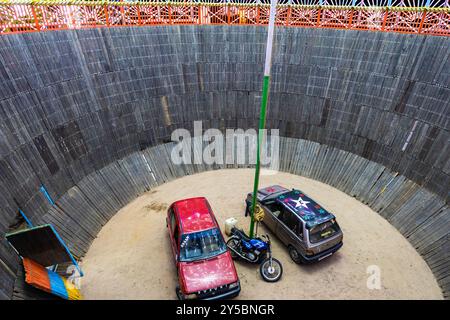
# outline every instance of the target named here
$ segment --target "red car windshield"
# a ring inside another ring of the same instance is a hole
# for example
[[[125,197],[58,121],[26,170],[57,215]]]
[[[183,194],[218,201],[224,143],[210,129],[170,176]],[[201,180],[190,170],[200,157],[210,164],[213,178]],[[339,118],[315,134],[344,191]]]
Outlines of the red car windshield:
[[[192,261],[209,258],[225,252],[227,247],[220,232],[217,228],[211,229],[199,232],[186,234],[182,236],[181,240],[180,249],[180,261]]]

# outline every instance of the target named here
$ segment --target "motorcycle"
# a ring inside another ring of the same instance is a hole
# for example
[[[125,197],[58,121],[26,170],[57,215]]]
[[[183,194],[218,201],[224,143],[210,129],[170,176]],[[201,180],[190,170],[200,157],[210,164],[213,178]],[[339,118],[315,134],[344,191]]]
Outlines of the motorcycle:
[[[251,238],[246,235],[244,231],[233,227],[231,230],[231,237],[227,242],[227,246],[229,249],[233,259],[240,259],[252,263],[260,263],[260,273],[263,279],[268,282],[276,282],[281,278],[283,270],[282,265],[278,260],[272,257],[270,239],[268,235],[262,235],[265,241],[259,237],[255,238]]]

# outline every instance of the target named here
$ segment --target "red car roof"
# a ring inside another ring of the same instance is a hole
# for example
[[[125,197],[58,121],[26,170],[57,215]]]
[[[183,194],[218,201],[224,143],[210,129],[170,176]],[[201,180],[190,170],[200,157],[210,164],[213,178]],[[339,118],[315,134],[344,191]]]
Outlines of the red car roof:
[[[216,227],[216,223],[214,219],[206,198],[202,197],[193,198],[180,200],[172,204],[174,208],[178,214],[178,217],[181,224],[181,228],[183,233],[199,232],[200,231],[210,229]]]

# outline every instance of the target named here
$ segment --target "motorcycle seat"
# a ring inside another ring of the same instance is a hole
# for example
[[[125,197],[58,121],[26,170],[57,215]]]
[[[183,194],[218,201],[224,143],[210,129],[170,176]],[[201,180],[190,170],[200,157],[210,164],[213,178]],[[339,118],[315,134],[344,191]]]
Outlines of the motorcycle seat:
[[[246,235],[244,231],[236,228],[233,228],[232,231],[232,233],[246,241],[250,241],[252,239]]]

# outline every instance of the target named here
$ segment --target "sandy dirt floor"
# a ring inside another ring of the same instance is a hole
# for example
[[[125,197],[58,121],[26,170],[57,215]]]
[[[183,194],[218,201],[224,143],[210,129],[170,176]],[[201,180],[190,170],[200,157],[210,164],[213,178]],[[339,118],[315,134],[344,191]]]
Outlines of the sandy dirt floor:
[[[241,282],[242,290],[238,299],[442,299],[441,291],[428,266],[415,250],[397,230],[370,208],[351,197],[323,183],[286,173],[279,173],[275,175],[261,175],[260,187],[278,184],[290,188],[298,188],[314,199],[328,210],[334,213],[344,233],[344,247],[334,255],[314,265],[297,265],[291,260],[285,247],[273,237],[273,255],[282,262],[284,270],[282,279],[276,283],[266,283],[260,277],[257,266],[235,262]],[[244,197],[252,188],[254,170],[248,169],[229,169],[217,171],[212,171],[182,178],[163,185],[141,196],[121,210],[105,225],[92,245],[82,263],[85,274],[80,285],[85,299],[176,299],[174,288],[177,284],[176,271],[172,258],[165,221],[166,211],[169,204],[176,200],[196,196],[207,197],[223,230],[225,218],[232,217],[238,218],[240,226],[248,230],[248,219],[244,217]],[[381,273],[381,289],[368,289],[367,284],[368,277],[367,268],[372,265],[379,266]]]

